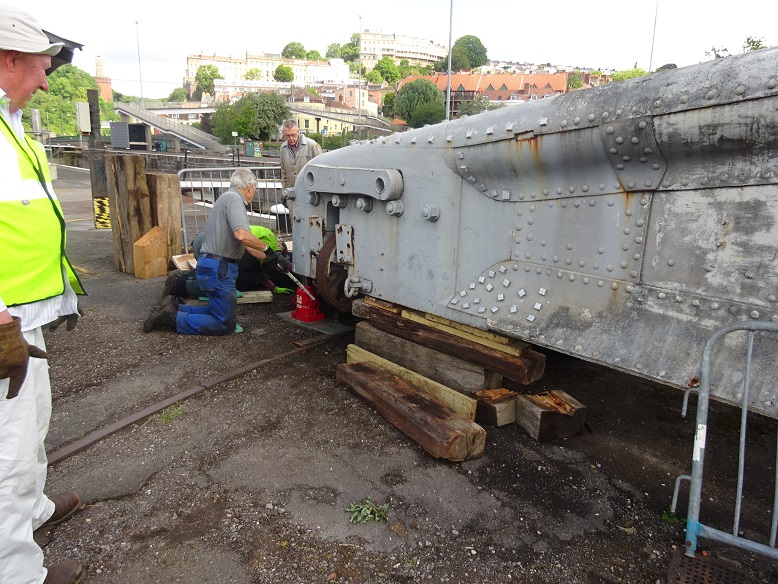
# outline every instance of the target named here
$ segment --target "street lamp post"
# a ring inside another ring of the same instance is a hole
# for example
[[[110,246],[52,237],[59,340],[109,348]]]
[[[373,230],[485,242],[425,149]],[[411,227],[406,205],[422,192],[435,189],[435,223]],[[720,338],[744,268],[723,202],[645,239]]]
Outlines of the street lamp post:
[[[138,28],[139,22],[135,19],[136,29],[136,39],[138,58],[140,89],[141,105],[145,110],[145,105],[143,95],[142,81],[141,62],[139,43],[139,37]]]
[[[451,65],[452,59],[451,55],[452,43],[453,13],[453,0],[450,0],[450,20],[449,35],[448,58],[447,78],[446,99],[445,117],[446,121],[450,121],[451,107]]]
[[[360,133],[361,131],[361,120],[362,116],[361,105],[361,92],[362,70],[362,29],[361,22],[362,18],[359,14],[359,38],[358,73],[358,78],[359,82],[358,87],[358,118],[360,125]]]
[[[232,131],[232,135],[234,139],[233,159],[233,163],[235,166],[236,162],[237,144],[237,140],[238,132],[236,131]]]

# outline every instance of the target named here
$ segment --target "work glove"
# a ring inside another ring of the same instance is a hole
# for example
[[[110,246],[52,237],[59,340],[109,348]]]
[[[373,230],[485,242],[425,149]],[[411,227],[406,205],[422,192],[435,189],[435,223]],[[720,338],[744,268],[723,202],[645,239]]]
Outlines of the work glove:
[[[79,316],[83,316],[84,313],[77,304],[77,312],[73,314],[59,316],[56,320],[52,321],[49,325],[49,331],[55,331],[63,322],[67,322],[66,329],[69,331],[73,330],[76,326],[78,321]]]
[[[290,288],[279,287],[277,286],[272,290],[273,294],[280,294],[287,295],[292,294],[294,290]]]
[[[290,272],[292,267],[292,262],[290,262],[287,258],[280,254],[278,254],[279,256],[279,265],[282,271],[286,273]]]
[[[264,252],[266,258],[263,262],[263,267],[271,269],[275,271],[279,270],[280,255],[272,249],[268,248]]]
[[[14,317],[11,323],[0,324],[0,378],[10,378],[6,399],[11,399],[17,396],[26,376],[30,357],[48,359],[47,353],[33,345],[29,345],[22,335],[21,328],[21,321],[18,317]]]

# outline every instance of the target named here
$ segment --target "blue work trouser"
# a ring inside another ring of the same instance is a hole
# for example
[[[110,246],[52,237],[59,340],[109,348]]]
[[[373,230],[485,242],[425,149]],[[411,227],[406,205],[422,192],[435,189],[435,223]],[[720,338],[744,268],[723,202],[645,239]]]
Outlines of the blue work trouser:
[[[226,335],[234,332],[236,324],[236,308],[237,304],[235,285],[238,273],[238,264],[201,256],[198,260],[195,272],[199,285],[208,298],[208,306],[192,306],[180,304],[176,319],[178,333],[187,334],[214,335]]]

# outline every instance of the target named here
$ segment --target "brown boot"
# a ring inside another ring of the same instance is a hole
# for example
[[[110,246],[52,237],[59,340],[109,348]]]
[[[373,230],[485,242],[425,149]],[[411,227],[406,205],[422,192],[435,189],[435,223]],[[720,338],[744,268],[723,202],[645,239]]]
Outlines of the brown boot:
[[[72,560],[50,566],[47,568],[48,572],[43,584],[80,584],[86,580],[86,574],[80,562]]]
[[[55,504],[55,509],[53,515],[43,524],[35,531],[49,528],[63,522],[71,517],[77,512],[83,508],[82,501],[77,491],[73,490],[67,492],[59,493],[49,497]]]
[[[154,311],[145,321],[143,327],[144,332],[150,332],[156,329],[171,329],[175,330],[176,326],[176,318],[179,303],[171,296],[167,295],[163,300],[160,308]]]

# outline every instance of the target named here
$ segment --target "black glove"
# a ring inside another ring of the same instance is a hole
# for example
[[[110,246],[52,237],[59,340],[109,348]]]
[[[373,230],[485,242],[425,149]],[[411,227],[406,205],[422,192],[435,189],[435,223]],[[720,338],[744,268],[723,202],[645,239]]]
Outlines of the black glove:
[[[288,273],[291,271],[292,267],[292,262],[291,262],[284,256],[280,254],[279,255],[279,262],[280,266],[283,271],[283,272]]]
[[[17,317],[13,317],[13,322],[0,325],[0,378],[10,378],[6,399],[11,399],[17,396],[26,376],[29,361],[29,357],[33,357],[47,359],[47,353],[33,345],[29,345],[24,338],[21,331],[21,320]]]
[[[276,271],[280,270],[279,264],[280,260],[280,254],[269,248],[264,251],[266,258],[263,263],[263,267]]]
[[[73,314],[59,316],[56,320],[52,321],[49,325],[49,330],[52,331],[56,330],[63,322],[67,321],[66,329],[69,331],[73,330],[76,326],[78,321],[79,316],[85,315],[77,304],[77,313]]]

